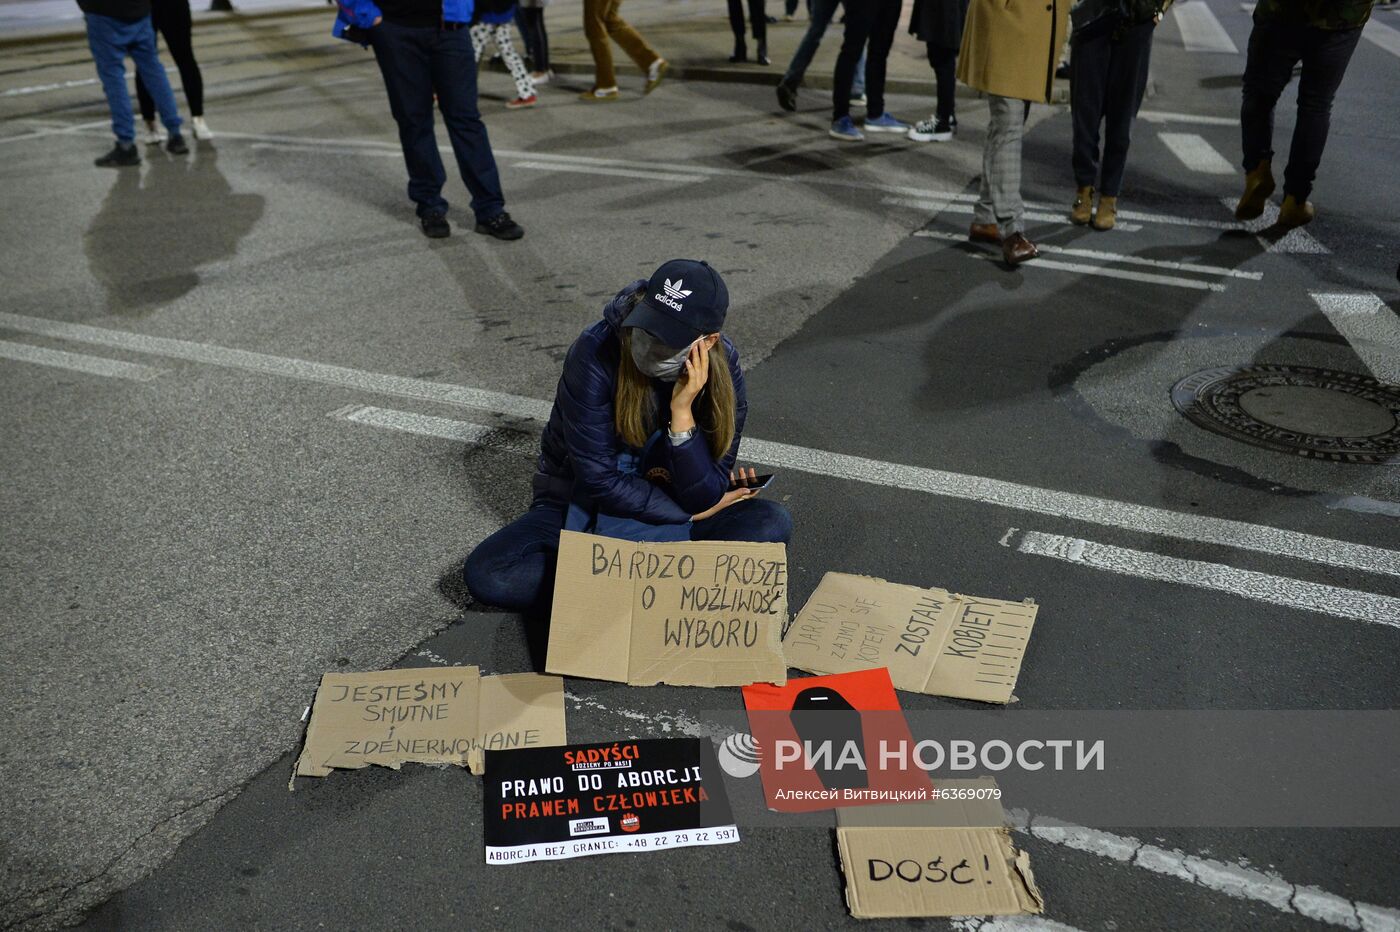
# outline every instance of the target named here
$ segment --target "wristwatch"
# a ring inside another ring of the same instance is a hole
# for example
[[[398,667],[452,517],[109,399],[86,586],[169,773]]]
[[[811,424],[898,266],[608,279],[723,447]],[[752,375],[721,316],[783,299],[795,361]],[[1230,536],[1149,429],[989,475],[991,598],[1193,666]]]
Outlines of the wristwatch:
[[[667,432],[670,440],[673,445],[679,445],[684,443],[692,437],[695,431],[694,427],[682,432],[677,432],[673,431],[668,427]]]

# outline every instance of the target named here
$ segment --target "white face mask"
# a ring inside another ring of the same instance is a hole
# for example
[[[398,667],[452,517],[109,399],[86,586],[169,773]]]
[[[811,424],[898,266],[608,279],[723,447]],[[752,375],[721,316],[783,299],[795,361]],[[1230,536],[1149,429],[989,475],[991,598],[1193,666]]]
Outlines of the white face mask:
[[[689,346],[679,352],[657,340],[646,331],[636,328],[629,328],[629,342],[633,360],[639,370],[647,376],[667,381],[675,381],[683,371],[690,350]]]

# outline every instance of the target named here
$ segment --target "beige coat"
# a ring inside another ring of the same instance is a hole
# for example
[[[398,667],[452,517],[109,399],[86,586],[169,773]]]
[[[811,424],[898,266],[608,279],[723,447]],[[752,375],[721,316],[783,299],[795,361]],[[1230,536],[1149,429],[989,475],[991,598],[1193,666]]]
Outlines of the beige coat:
[[[1053,77],[1066,38],[1071,0],[970,0],[958,63],[957,79],[973,88],[991,94],[1029,101],[1048,102],[1051,96]]]

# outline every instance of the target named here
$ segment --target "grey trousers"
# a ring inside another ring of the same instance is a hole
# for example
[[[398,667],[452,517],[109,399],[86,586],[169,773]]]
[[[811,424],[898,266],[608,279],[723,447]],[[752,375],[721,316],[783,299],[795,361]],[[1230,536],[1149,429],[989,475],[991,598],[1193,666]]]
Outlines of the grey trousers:
[[[1024,230],[1024,205],[1021,194],[1021,161],[1024,124],[1029,112],[1029,102],[993,95],[989,95],[990,116],[983,156],[983,165],[980,182],[979,198],[974,208],[974,222],[980,224],[996,223],[1003,238]]]

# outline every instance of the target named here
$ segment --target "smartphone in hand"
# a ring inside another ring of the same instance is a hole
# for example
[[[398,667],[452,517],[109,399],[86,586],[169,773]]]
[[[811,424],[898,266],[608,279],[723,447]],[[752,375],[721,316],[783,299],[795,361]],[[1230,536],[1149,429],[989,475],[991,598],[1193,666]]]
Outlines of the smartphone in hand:
[[[757,490],[762,490],[767,488],[775,478],[775,474],[762,474],[755,476],[732,480],[730,486],[731,490],[739,488],[747,488]]]

